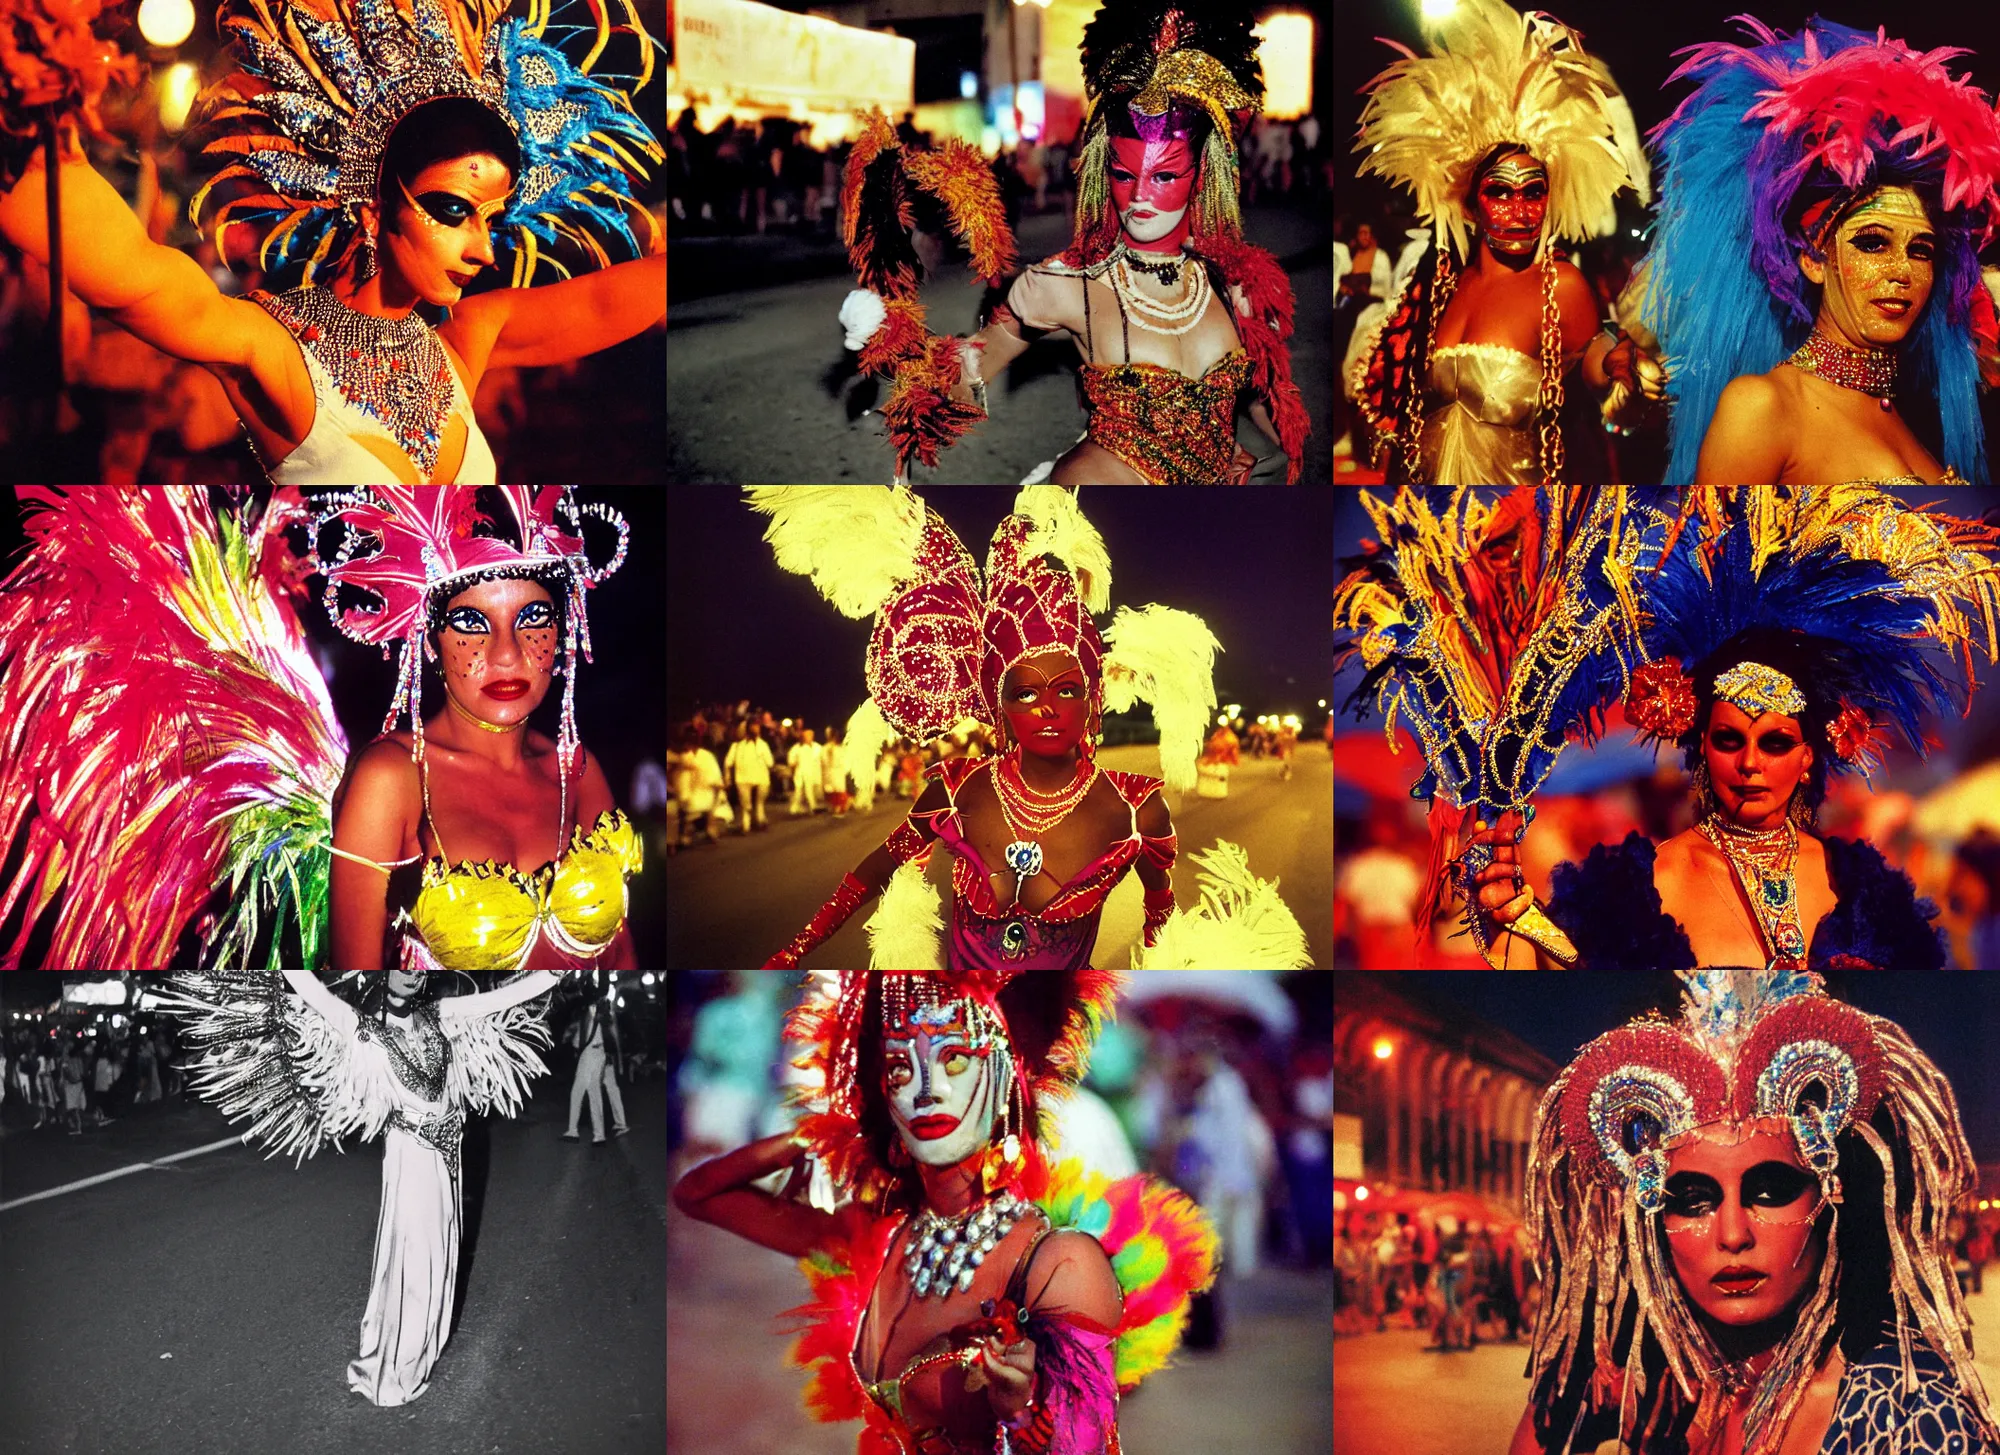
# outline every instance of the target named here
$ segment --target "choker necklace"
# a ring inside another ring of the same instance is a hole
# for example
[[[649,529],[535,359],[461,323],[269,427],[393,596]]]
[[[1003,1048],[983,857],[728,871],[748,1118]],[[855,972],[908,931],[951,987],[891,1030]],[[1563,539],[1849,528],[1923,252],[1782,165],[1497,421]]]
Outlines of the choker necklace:
[[[942,1298],[955,1291],[961,1293],[969,1290],[976,1268],[1031,1207],[1011,1193],[1004,1193],[954,1218],[943,1217],[927,1207],[917,1219],[905,1261],[906,1271],[919,1298],[933,1294]]]
[[[1723,854],[1750,904],[1759,929],[1772,955],[1771,969],[1804,969],[1807,945],[1799,915],[1796,890],[1796,864],[1799,840],[1797,827],[1787,819],[1778,828],[1762,831],[1743,829],[1713,814],[1697,824],[1698,831]]]
[[[447,704],[462,717],[485,731],[497,734],[508,733],[519,730],[526,725],[526,720],[510,725],[496,725],[479,718],[459,705],[447,691]]]
[[[1897,372],[1897,354],[1894,348],[1853,348],[1829,338],[1816,327],[1788,361],[1803,372],[1816,374],[1836,385],[1870,395],[1884,411],[1891,410]]]
[[[1118,247],[1118,253],[1132,268],[1155,277],[1166,286],[1175,286],[1178,282],[1183,260],[1179,257],[1155,260],[1147,255],[1134,251],[1121,241]]]

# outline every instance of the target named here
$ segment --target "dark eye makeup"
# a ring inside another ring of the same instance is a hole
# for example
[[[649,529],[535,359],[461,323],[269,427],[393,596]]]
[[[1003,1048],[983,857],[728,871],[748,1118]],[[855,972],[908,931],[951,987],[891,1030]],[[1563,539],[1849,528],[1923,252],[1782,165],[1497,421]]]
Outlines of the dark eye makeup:
[[[1727,728],[1718,728],[1711,733],[1710,743],[1719,750],[1727,752],[1739,749],[1744,743],[1744,737],[1735,730]]]
[[[1767,1161],[1755,1165],[1742,1175],[1739,1198],[1745,1207],[1781,1208],[1791,1206],[1815,1186],[1814,1178],[1801,1169],[1785,1162]],[[1704,1173],[1683,1172],[1669,1178],[1665,1188],[1664,1211],[1680,1217],[1702,1216],[1717,1210],[1723,1202],[1722,1186],[1716,1179]]]
[[[418,195],[417,200],[424,211],[436,221],[447,226],[458,226],[476,214],[477,209],[472,202],[455,194],[443,191],[428,191]]]
[[[484,614],[475,608],[467,606],[453,608],[447,613],[446,622],[453,630],[465,633],[485,633],[488,629],[488,621]]]
[[[1759,746],[1768,754],[1783,754],[1789,752],[1798,746],[1798,740],[1790,735],[1782,732],[1770,732],[1759,737]]]

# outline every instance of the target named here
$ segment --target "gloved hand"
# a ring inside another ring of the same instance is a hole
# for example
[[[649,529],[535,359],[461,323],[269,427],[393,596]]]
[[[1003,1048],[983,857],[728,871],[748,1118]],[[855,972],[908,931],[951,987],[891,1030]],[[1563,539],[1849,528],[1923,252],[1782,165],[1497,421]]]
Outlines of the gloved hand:
[[[838,319],[845,332],[844,346],[849,350],[860,352],[886,320],[886,307],[880,295],[868,289],[855,289],[847,295],[839,311]]]

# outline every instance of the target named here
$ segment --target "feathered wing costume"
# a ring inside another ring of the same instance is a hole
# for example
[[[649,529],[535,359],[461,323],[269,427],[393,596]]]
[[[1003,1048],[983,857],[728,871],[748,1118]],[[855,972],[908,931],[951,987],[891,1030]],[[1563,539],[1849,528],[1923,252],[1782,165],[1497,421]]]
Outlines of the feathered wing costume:
[[[1401,301],[1386,315],[1378,339],[1359,353],[1361,378],[1349,392],[1380,437],[1395,440],[1392,481],[1432,481],[1418,450],[1436,326],[1449,302],[1459,271],[1471,261],[1474,236],[1467,203],[1482,167],[1499,148],[1524,148],[1547,169],[1548,203],[1538,256],[1547,300],[1540,342],[1541,387],[1536,409],[1545,417],[1540,464],[1545,484],[1562,480],[1560,436],[1552,427],[1562,402],[1562,354],[1553,305],[1557,243],[1585,241],[1615,228],[1617,193],[1628,188],[1642,205],[1650,199],[1650,173],[1630,109],[1605,65],[1583,49],[1580,35],[1544,13],[1519,13],[1502,0],[1465,0],[1424,22],[1429,55],[1408,52],[1371,81],[1355,150],[1364,154],[1358,169],[1406,188],[1435,237],[1435,263],[1413,278]],[[1435,481],[1442,484],[1511,483],[1492,478]]]
[[[847,616],[875,616],[865,665],[870,696],[849,721],[850,760],[870,764],[883,744],[901,735],[926,744],[968,719],[994,727],[1003,722],[998,684],[1016,661],[1055,648],[1076,655],[1090,686],[1093,710],[1123,710],[1150,700],[1161,736],[1162,779],[1116,773],[1111,779],[1135,810],[1159,787],[1182,792],[1193,786],[1204,726],[1215,705],[1211,666],[1219,644],[1198,617],[1165,606],[1122,607],[1102,634],[1091,617],[1110,606],[1110,564],[1102,538],[1062,486],[1025,486],[993,537],[984,575],[944,521],[905,487],[837,487],[748,487],[749,505],[772,519],[766,533],[780,568],[810,576],[823,595]],[[976,913],[972,902],[984,880],[957,845],[952,959],[990,951],[1014,958],[1032,952],[1088,956],[1103,898],[1130,861],[1048,921],[1016,907],[991,916]],[[931,845],[908,823],[887,842],[900,864],[869,927],[872,960],[883,969],[937,968],[945,958],[934,932],[944,924],[923,876]],[[1248,929],[1227,968],[1292,968],[1304,963],[1304,936],[1272,893],[1246,872],[1238,852],[1219,866],[1222,883],[1193,916],[1203,922],[1173,940],[1182,946],[1225,939],[1231,904],[1254,908],[1237,922]],[[834,899],[787,950],[784,969],[832,933],[866,898],[867,889],[850,873]],[[1148,944],[1175,914],[1170,890],[1146,904]],[[1039,844],[1011,844],[1009,869],[1030,875],[1040,867]],[[954,791],[976,761],[958,758],[931,770]],[[1172,837],[1146,840],[1138,849],[1169,865],[1177,848]],[[998,940],[982,949],[968,941],[990,929]]]
[[[1372,697],[1393,748],[1395,721],[1405,719],[1420,742],[1426,767],[1411,796],[1430,801],[1433,853],[1416,927],[1424,934],[1442,904],[1452,868],[1467,902],[1466,923],[1481,953],[1497,966],[1504,955],[1473,906],[1473,877],[1492,860],[1483,843],[1458,852],[1474,826],[1513,812],[1532,819],[1532,799],[1571,736],[1593,737],[1603,709],[1628,691],[1631,670],[1641,664],[1639,580],[1660,558],[1674,518],[1664,492],[1626,487],[1523,487],[1490,506],[1466,487],[1401,488],[1389,503],[1363,493],[1378,536],[1335,593],[1335,630],[1347,634],[1343,656],[1358,656],[1368,671],[1345,705],[1362,712]],[[1512,928],[1559,960],[1574,957],[1574,947],[1532,906]]]
[[[822,1422],[862,1419],[859,1455],[896,1455],[913,1434],[900,1406],[900,1380],[888,1370],[879,1385],[863,1384],[852,1359],[862,1315],[885,1271],[891,1246],[922,1198],[913,1178],[894,1165],[895,1130],[863,1059],[862,1045],[892,1020],[962,1001],[1010,1068],[1010,1084],[1020,1090],[982,1163],[983,1190],[989,1197],[1022,1199],[1038,1210],[1053,1230],[1081,1230],[1101,1244],[1123,1296],[1118,1325],[1101,1331],[1058,1315],[1038,1318],[1015,1293],[985,1310],[1010,1343],[1017,1332],[1037,1345],[1036,1417],[1031,1428],[985,1448],[1058,1451],[1070,1455],[1117,1455],[1117,1399],[1166,1364],[1185,1327],[1190,1298],[1214,1282],[1218,1239],[1203,1213],[1182,1194],[1144,1175],[1113,1182],[1073,1159],[1063,1161],[1045,1138],[1045,1112],[1084,1077],[1092,1047],[1121,985],[1118,972],[991,972],[911,976],[847,971],[819,977],[814,993],[793,1014],[787,1033],[805,1047],[795,1065],[807,1074],[799,1134],[847,1207],[844,1237],[800,1263],[814,1300],[790,1312],[805,1326],[793,1351],[794,1363],[815,1367],[806,1406]],[[969,1287],[986,1251],[978,1244],[945,1260],[942,1270]],[[921,1262],[908,1272],[923,1286],[932,1276]]]
[[[1742,1434],[1746,1455],[1770,1455],[1822,1361],[1840,1344],[1848,1360],[1829,1448],[1888,1448],[1891,1429],[1914,1435],[1926,1451],[1987,1448],[2000,1434],[1973,1358],[1969,1319],[1951,1263],[1946,1223],[1977,1178],[1950,1084],[1900,1027],[1826,996],[1816,975],[1776,971],[1684,971],[1683,1020],[1646,1016],[1585,1045],[1544,1095],[1537,1110],[1527,1175],[1526,1214],[1546,1287],[1530,1359],[1536,1433],[1544,1448],[1570,1449],[1572,1437],[1623,1438],[1639,1449],[1664,1432],[1717,1431],[1731,1401],[1754,1389]],[[1818,1278],[1774,1361],[1759,1375],[1726,1359],[1700,1322],[1669,1256],[1670,1221],[1666,1185],[1671,1153],[1708,1132],[1732,1135],[1750,1129],[1787,1135],[1820,1198],[1812,1215],[1828,1223]],[[1841,1224],[1854,1218],[1882,1220],[1887,1252],[1873,1269],[1845,1267]],[[1892,1331],[1849,1326],[1879,1308],[1893,1316]],[[1874,1300],[1855,1293],[1870,1276],[1884,1285]]]
[[[1798,266],[1801,253],[1823,259],[1840,219],[1878,187],[1910,187],[1924,200],[1937,240],[1934,287],[1921,318],[1899,348],[1903,403],[1919,404],[1921,426],[1934,398],[1943,462],[1974,483],[1987,483],[1987,460],[1978,401],[1978,335],[1990,352],[1995,346],[1994,310],[1981,280],[1977,252],[1990,239],[2000,207],[2000,120],[1986,95],[1945,68],[1963,50],[1916,51],[1900,41],[1815,18],[1789,36],[1745,16],[1750,45],[1717,42],[1691,47],[1671,80],[1692,79],[1698,86],[1650,136],[1665,170],[1659,219],[1653,233],[1642,313],[1668,354],[1672,419],[1669,482],[1690,482],[1721,392],[1734,377],[1765,374],[1794,355],[1812,329],[1820,300]]]
[[[20,860],[0,894],[0,925],[22,916],[0,953],[0,967],[18,967],[45,915],[53,922],[44,965],[63,968],[160,968],[195,957],[205,967],[320,966],[326,957],[333,797],[346,766],[347,746],[290,600],[320,573],[329,617],[358,641],[399,644],[398,689],[382,731],[410,711],[417,762],[422,766],[421,641],[442,594],[494,577],[535,575],[549,581],[568,622],[558,748],[566,764],[578,756],[573,700],[577,650],[590,654],[585,592],[622,564],[630,530],[604,505],[577,506],[564,487],[498,487],[515,532],[513,541],[475,534],[477,488],[393,486],[317,497],[309,507],[294,487],[277,488],[261,511],[247,493],[218,514],[205,487],[20,487],[31,551],[0,586],[0,715],[9,726],[0,763],[0,845]],[[593,855],[592,893],[549,908],[550,890],[487,866],[427,866],[414,937],[479,962],[442,968],[521,968],[493,957],[530,947],[538,925],[610,921],[606,942],[624,916],[623,879],[638,868],[637,840],[622,815],[610,815],[568,848]],[[582,520],[594,515],[620,530],[616,555],[600,570],[585,555]],[[337,519],[349,527],[328,559],[318,557],[318,534]],[[295,521],[311,530],[311,561],[295,556],[285,535]],[[375,605],[341,607],[340,587],[367,593]]]

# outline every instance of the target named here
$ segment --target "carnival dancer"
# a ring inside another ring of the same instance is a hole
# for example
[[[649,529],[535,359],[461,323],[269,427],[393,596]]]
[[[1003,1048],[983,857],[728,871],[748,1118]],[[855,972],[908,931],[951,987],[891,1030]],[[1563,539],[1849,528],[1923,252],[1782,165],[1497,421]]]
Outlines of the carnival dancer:
[[[638,866],[638,843],[576,731],[574,697],[578,650],[590,655],[585,593],[622,563],[629,531],[604,505],[579,506],[564,487],[498,487],[505,523],[481,514],[475,488],[385,486],[322,498],[317,519],[289,487],[262,503],[248,492],[218,517],[202,487],[24,491],[32,549],[0,588],[0,706],[15,732],[0,767],[0,838],[16,868],[0,892],[0,919],[23,905],[21,927],[0,958],[17,965],[39,923],[53,920],[47,963],[90,968],[164,968],[179,953],[220,965],[338,962],[344,968],[492,969],[630,967],[625,880]],[[344,739],[290,600],[317,570],[329,617],[358,641],[398,645],[397,688],[380,738],[348,763]],[[526,729],[527,716],[561,677],[563,706],[554,742]],[[585,555],[584,521],[596,517],[619,530],[617,551],[600,570]],[[444,677],[444,708],[426,720],[420,702],[426,660]],[[308,525],[314,560],[294,557],[286,527]],[[347,531],[322,559],[318,549],[337,522]]]
[[[461,1141],[468,1112],[518,1116],[531,1078],[547,1073],[537,1050],[550,1044],[540,1013],[525,1004],[553,989],[560,976],[536,971],[493,991],[441,998],[425,972],[393,970],[372,979],[357,1010],[308,972],[267,970],[174,975],[162,1008],[183,1020],[182,1034],[196,1054],[189,1068],[195,1088],[234,1121],[249,1120],[245,1136],[300,1161],[349,1135],[384,1138],[383,1180],[369,1300],[363,1317],[359,1356],[346,1368],[349,1388],[380,1407],[404,1405],[420,1397],[451,1332],[462,1218]]]
[[[885,117],[874,113],[847,164],[842,223],[863,288],[845,301],[840,318],[863,371],[880,371],[895,381],[883,411],[902,476],[912,458],[934,467],[938,452],[984,416],[986,389],[1035,337],[1067,333],[1083,358],[1077,379],[1087,427],[1077,444],[1027,477],[1059,483],[1243,484],[1261,462],[1237,444],[1238,401],[1248,389],[1250,419],[1285,455],[1287,482],[1298,483],[1309,418],[1290,373],[1293,291],[1275,258],[1242,238],[1236,146],[1265,93],[1249,5],[1178,0],[1107,0],[1083,31],[1082,66],[1089,109],[1076,166],[1077,204],[1073,241],[1063,253],[1021,271],[969,340],[927,335],[907,227],[911,185],[938,194],[973,251],[975,270],[996,285],[1013,269],[1013,247],[984,158],[958,142],[903,156]]]
[[[1060,486],[1026,486],[993,536],[983,577],[946,523],[904,487],[752,487],[750,506],[773,519],[766,533],[781,567],[805,574],[845,614],[876,616],[866,661],[870,697],[848,722],[853,761],[868,761],[896,735],[927,743],[970,718],[1002,734],[1008,746],[998,758],[954,757],[938,762],[906,821],[842,881],[835,895],[765,968],[794,968],[878,891],[885,901],[869,925],[872,961],[883,968],[1080,968],[1088,965],[1104,901],[1126,872],[1136,870],[1145,889],[1145,943],[1164,958],[1191,952],[1244,956],[1231,967],[1303,965],[1304,935],[1270,883],[1252,878],[1239,848],[1220,843],[1204,865],[1219,882],[1201,911],[1176,913],[1170,875],[1178,844],[1163,791],[1190,788],[1202,728],[1216,703],[1210,674],[1218,643],[1198,617],[1165,607],[1123,608],[1102,634],[1091,617],[1110,603],[1109,563],[1103,540]],[[1098,767],[1101,713],[1129,709],[1142,696],[1154,704],[1164,778]],[[949,942],[940,948],[937,899],[922,876],[930,848],[942,840],[954,857]]]
[[[1615,194],[1629,189],[1642,204],[1649,199],[1649,172],[1630,109],[1604,64],[1582,49],[1581,35],[1541,12],[1523,15],[1501,0],[1462,0],[1424,23],[1430,54],[1406,54],[1370,82],[1357,143],[1361,169],[1408,189],[1434,236],[1434,251],[1385,315],[1349,392],[1387,457],[1390,483],[1511,484],[1564,480],[1564,446],[1559,417],[1571,371],[1601,395],[1615,388],[1631,408],[1659,392],[1659,368],[1617,326],[1600,327],[1600,307],[1587,279],[1559,253],[1562,242],[1580,242],[1616,227]]]
[[[1694,825],[1656,846],[1636,832],[1618,846],[1596,846],[1581,866],[1559,865],[1547,914],[1573,944],[1577,968],[1773,967],[1939,969],[1945,962],[1933,906],[1870,844],[1819,833],[1817,814],[1830,776],[1868,771],[1890,725],[1918,752],[1925,750],[1919,714],[1949,704],[1944,662],[1961,654],[1971,691],[1970,650],[1983,618],[1990,661],[2000,576],[1993,528],[1904,507],[1872,486],[1802,490],[1789,501],[1760,490],[1702,492],[1691,500],[1688,534],[1638,589],[1650,621],[1626,699],[1627,716],[1646,736],[1681,747],[1695,784]],[[1505,815],[1471,840],[1492,850],[1493,862],[1476,876],[1478,909],[1504,928],[1535,907],[1521,880],[1515,820]],[[1565,962],[1542,945],[1535,956],[1544,969]]]
[[[1095,1036],[1119,988],[1116,972],[986,970],[944,975],[850,972],[823,978],[793,1016],[790,1033],[807,1046],[798,1068],[813,1072],[800,1126],[694,1167],[674,1188],[679,1209],[800,1261],[814,1299],[792,1313],[805,1325],[793,1358],[816,1366],[806,1404],[820,1421],[862,1420],[859,1451],[975,1455],[1001,1451],[1118,1455],[1118,1400],[1165,1363],[1185,1327],[1190,1296],[1214,1281],[1216,1235],[1185,1195],[1142,1175],[1113,1182],[1076,1160],[1056,1161],[1044,1135],[1053,1102],[1082,1079]],[[757,1180],[790,1167],[819,1192],[809,1202],[760,1190]]]
[[[1697,88],[1651,136],[1666,169],[1642,312],[1666,351],[1672,378],[1670,483],[1985,483],[1990,476],[1978,399],[1981,359],[2000,351],[1992,305],[1976,257],[2000,214],[2000,121],[1986,95],[1945,67],[1961,50],[1916,51],[1901,41],[1815,18],[1789,36],[1744,16],[1750,45],[1716,42],[1689,48],[1671,80],[1692,79]]]
[[[580,68],[556,44],[550,5],[510,20],[493,0],[224,1],[216,20],[240,67],[205,93],[201,107],[218,132],[204,149],[231,159],[191,200],[190,218],[213,227],[218,252],[232,267],[261,269],[263,288],[232,299],[188,255],[150,241],[131,210],[66,137],[59,182],[63,280],[80,299],[169,356],[208,368],[220,383],[273,483],[339,485],[430,481],[495,482],[497,465],[471,404],[488,369],[565,363],[633,337],[665,316],[665,241],[632,190],[664,152],[613,78],[643,86],[652,71],[652,45],[627,1],[620,30],[637,38],[641,72],[628,79],[591,75],[613,34],[611,6],[592,3],[594,43]],[[36,134],[37,115],[0,116],[0,236],[44,264],[52,251],[40,152],[18,166],[13,139]],[[40,59],[59,70],[99,51],[93,43]],[[506,285],[468,294],[484,271],[506,266]],[[445,310],[434,327],[417,308]],[[544,272],[560,281],[531,287]]]
[[[1897,1024],[1834,1000],[1810,972],[1718,969],[1686,972],[1681,1020],[1647,1016],[1592,1040],[1563,1071],[1537,1107],[1527,1174],[1526,1212],[1545,1284],[1529,1365],[1534,1392],[1509,1449],[1516,1455],[1606,1447],[1653,1455],[1674,1451],[1985,1454],[2000,1450],[2000,1428],[1974,1362],[1970,1317],[1951,1266],[1949,1222],[1978,1179],[1951,1084]]]

